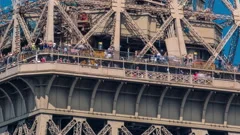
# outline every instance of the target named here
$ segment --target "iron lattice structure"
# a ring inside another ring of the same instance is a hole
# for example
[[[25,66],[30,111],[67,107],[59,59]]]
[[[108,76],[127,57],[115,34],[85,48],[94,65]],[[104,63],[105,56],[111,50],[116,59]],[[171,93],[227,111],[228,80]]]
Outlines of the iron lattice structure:
[[[182,56],[187,54],[186,48],[187,44],[184,39],[184,28],[189,29],[190,36],[207,50],[211,56],[204,67],[208,69],[217,57],[226,63],[233,60],[237,45],[237,35],[233,33],[238,30],[239,22],[239,1],[234,1],[233,5],[227,0],[221,0],[232,13],[232,15],[226,15],[216,14],[212,12],[214,1],[209,1],[208,9],[204,9],[195,10],[192,8],[194,4],[187,0],[183,1],[146,0],[135,0],[113,1],[109,0],[99,1],[69,0],[63,0],[59,1],[55,0],[39,0],[37,1],[12,1],[12,8],[2,10],[1,15],[1,26],[2,36],[0,45],[2,50],[3,49],[11,46],[12,52],[16,51],[19,52],[21,41],[26,40],[27,44],[36,43],[39,38],[43,39],[47,42],[52,42],[56,41],[56,32],[63,33],[61,36],[69,34],[76,40],[75,47],[83,43],[89,50],[94,51],[93,47],[89,42],[91,37],[95,35],[101,25],[106,24],[102,29],[106,34],[110,34],[111,38],[110,44],[115,46],[116,50],[120,51],[120,41],[123,36],[121,32],[121,24],[124,18],[124,25],[132,35],[139,38],[145,45],[138,55],[143,56],[150,50],[151,53],[155,54],[159,53],[159,49],[156,48],[154,44],[157,40],[164,41],[165,38],[177,37],[179,46],[179,55]],[[207,42],[191,23],[192,20],[196,20],[199,23],[206,23],[206,22],[215,24],[215,20],[224,20],[223,26],[233,25],[224,37],[213,45]],[[156,30],[154,34],[150,35],[146,34],[133,17],[137,15],[142,15],[147,14],[157,17],[157,21],[159,26]],[[82,13],[87,13],[89,14],[98,13],[98,16],[93,16],[90,28],[84,35],[77,25],[75,16]],[[233,36],[232,41],[229,53],[229,57],[226,58],[220,55],[219,55],[224,47]],[[202,18],[202,20],[196,19],[198,18]],[[112,33],[108,30],[112,29]]]

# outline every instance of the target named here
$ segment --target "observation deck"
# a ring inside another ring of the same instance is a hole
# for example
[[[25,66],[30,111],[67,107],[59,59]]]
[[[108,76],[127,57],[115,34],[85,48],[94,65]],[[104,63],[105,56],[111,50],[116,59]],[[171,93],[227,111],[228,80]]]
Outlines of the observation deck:
[[[238,95],[240,88],[240,73],[211,70],[204,70],[193,68],[160,64],[129,61],[122,59],[121,60],[82,56],[78,55],[63,54],[48,52],[28,52],[28,57],[21,61],[22,54],[18,54],[16,61],[8,59],[6,67],[1,69],[0,79],[2,83],[0,87],[2,91],[0,101],[1,108],[0,117],[0,127],[13,124],[16,121],[40,114],[49,114],[99,119],[145,123],[149,123],[155,125],[159,124],[176,127],[195,128],[234,132],[240,131],[238,116],[240,104]],[[205,72],[211,76],[205,77],[196,77],[191,74],[195,72]],[[12,88],[11,83],[15,85],[23,95],[22,99]],[[89,62],[93,61],[97,61],[102,64],[96,65],[92,65],[88,63],[80,63],[85,60]],[[46,57],[46,61],[42,62],[34,61],[38,58]],[[12,92],[8,91],[9,96],[4,96],[4,91],[11,88]],[[184,70],[185,74],[179,74],[176,69]],[[69,59],[66,63],[57,61],[61,59]],[[132,68],[137,65],[139,68]]]

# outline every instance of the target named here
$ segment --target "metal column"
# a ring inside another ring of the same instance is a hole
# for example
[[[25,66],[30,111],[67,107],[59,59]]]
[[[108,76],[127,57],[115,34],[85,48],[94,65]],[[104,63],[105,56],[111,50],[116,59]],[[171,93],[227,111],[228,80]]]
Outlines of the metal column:
[[[52,116],[50,115],[45,114],[41,114],[37,116],[36,115],[36,119],[38,122],[36,130],[36,135],[46,135],[47,133],[47,123],[51,118],[52,120]]]
[[[49,0],[48,5],[47,21],[46,31],[45,36],[45,40],[48,42],[54,42],[54,0]]]
[[[112,135],[119,135],[119,130],[124,124],[124,122],[118,121],[108,121],[108,124],[111,125],[112,129]]]

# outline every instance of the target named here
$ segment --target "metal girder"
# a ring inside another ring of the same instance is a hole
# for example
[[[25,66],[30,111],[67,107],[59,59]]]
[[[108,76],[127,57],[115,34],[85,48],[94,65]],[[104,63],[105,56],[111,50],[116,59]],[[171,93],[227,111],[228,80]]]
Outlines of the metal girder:
[[[145,84],[143,84],[138,94],[135,107],[135,116],[138,116],[139,106],[141,99],[143,93],[147,85]]]
[[[202,117],[202,122],[205,123],[205,120],[207,108],[209,101],[213,93],[213,91],[210,91],[208,95],[205,100],[203,108]]]
[[[128,4],[127,4],[125,8],[127,10],[131,10],[139,12],[148,12],[158,14],[169,14],[171,13],[169,8],[157,7],[156,6],[144,5]]]
[[[45,92],[46,106],[48,108],[49,92],[50,93],[51,88],[52,84],[56,77],[56,75],[53,75],[48,82],[48,84]]]
[[[184,109],[187,98],[191,91],[191,89],[188,89],[185,94],[182,101],[180,111],[180,121],[184,120],[183,119]]]
[[[228,114],[233,98],[234,100],[235,94],[234,92],[229,98],[229,99],[226,105],[224,116],[224,124],[227,124],[228,116]]]
[[[70,2],[74,2],[78,4],[78,6],[91,7],[95,7],[91,9],[102,9],[111,8],[111,1],[107,1],[107,0],[106,1],[92,0],[62,0],[60,1],[64,3],[64,1],[67,5],[67,2],[72,3]]]
[[[141,56],[145,55],[150,48],[155,54],[159,52],[157,51],[156,50],[156,49],[154,45],[155,41],[163,35],[166,28],[170,25],[174,18],[171,16],[164,22],[164,23],[157,32],[155,36],[153,37],[152,38],[145,46],[142,50],[138,55]]]
[[[33,43],[30,32],[27,25],[25,21],[20,15],[20,14],[17,13],[16,16],[19,23],[22,29],[28,43],[28,44],[32,44]]]
[[[2,48],[4,45],[5,40],[9,32],[9,31],[11,28],[13,24],[14,19],[11,19],[10,23],[9,23],[7,28],[4,33],[4,35],[0,44],[0,48]]]
[[[124,126],[123,127],[122,125],[121,130],[125,135],[132,135],[132,133]]]
[[[153,4],[161,6],[162,6],[166,5],[157,1],[151,0],[143,0],[143,1]]]
[[[87,122],[88,121],[84,121],[83,124],[84,128],[83,129],[83,133],[86,135],[96,135],[93,130]]]
[[[16,112],[14,106],[12,97],[11,99],[10,96],[4,89],[0,88],[0,90],[3,94],[4,92],[4,94],[7,98],[9,102],[11,105],[11,107],[12,111],[10,111],[13,115],[13,117],[16,117]]]
[[[38,102],[37,94],[35,94],[34,88],[32,86],[29,82],[30,81],[26,81],[24,78],[20,77],[18,79],[22,80],[29,88],[30,89],[34,96],[36,108],[37,110],[39,107],[38,103],[37,100]]]
[[[77,76],[73,81],[69,91],[68,100],[67,108],[70,110],[71,108],[72,99],[72,95],[74,91],[75,86],[79,79]]]
[[[55,4],[58,8],[68,23],[71,29],[74,30],[74,31],[79,38],[80,39],[84,38],[83,37],[83,35],[77,27],[69,16],[60,4],[59,1],[54,1]],[[95,52],[94,51],[92,47],[88,42],[87,40],[85,45],[91,52]]]
[[[235,12],[233,11],[235,10],[230,1],[226,0],[222,0],[222,1],[231,12]]]
[[[207,47],[207,51],[212,55],[215,55],[216,50],[215,49],[210,46],[212,45],[210,45],[206,42],[205,41],[198,33],[188,21],[184,16],[181,20],[187,25],[189,29],[192,33],[197,39],[199,41],[203,44],[206,49]],[[223,58],[218,55],[217,57],[220,59],[225,63],[226,63],[226,62]]]
[[[240,29],[236,30],[232,38],[229,51],[227,61],[233,63],[235,56],[237,48],[237,47],[239,40],[239,30]]]
[[[95,85],[92,93],[90,107],[90,112],[93,112],[94,105],[95,101],[95,97],[96,97],[97,90],[101,82],[101,80],[98,80],[98,81]]]
[[[180,2],[179,7],[180,8],[182,9],[189,1],[190,0],[181,0],[181,4]]]
[[[25,104],[27,104],[21,91],[20,90],[17,86],[10,82],[8,82],[19,94],[22,100],[23,106],[23,110],[24,108],[25,113],[27,113],[27,105]]]
[[[110,132],[112,128],[110,124],[108,124],[96,135],[105,135],[109,132]]]
[[[31,32],[31,36],[35,43],[36,41],[36,40],[40,34],[40,32],[38,33],[37,34],[38,30],[42,29],[43,25],[44,27],[43,22],[46,22],[47,18],[46,19],[47,15],[46,17],[47,13],[45,12],[47,12],[48,2],[47,2],[44,7],[40,16],[32,33]]]
[[[158,105],[158,110],[157,114],[158,116],[156,117],[161,118],[162,105],[163,105],[164,98],[169,88],[170,87],[166,87],[163,91],[160,97]]]
[[[168,129],[163,126],[162,125],[161,129],[164,134],[165,135],[172,135],[172,134]]]
[[[51,118],[48,122],[49,127],[48,128],[48,129],[51,134],[52,135],[56,135],[60,133],[59,129],[56,125],[52,119]]]
[[[73,135],[81,135],[82,133],[82,123],[81,122],[77,122],[76,126],[74,128]]]
[[[110,46],[114,45],[115,32],[116,22],[116,14],[113,19],[113,25],[112,23],[113,29],[112,36],[111,37]]]
[[[112,9],[108,11],[105,15],[101,17],[98,21],[86,35],[84,35],[84,37],[78,42],[74,48],[75,48],[79,45],[81,44],[85,44],[87,41],[94,33],[104,21],[108,21],[106,20],[110,18],[109,17],[114,13],[114,9],[113,11]]]
[[[156,131],[156,127],[152,125],[153,126],[151,126],[143,133],[140,135],[149,135],[154,132],[155,129]]]
[[[118,86],[114,97],[113,108],[113,114],[117,113],[116,112],[117,104],[117,102],[119,95],[120,92],[124,83],[122,81]]]
[[[150,48],[152,53],[155,54],[159,53],[159,52],[156,47],[152,44],[150,42],[148,38],[141,29],[134,21],[131,17],[127,12],[125,9],[122,13],[123,13],[126,18],[127,21],[130,27],[136,35],[138,35],[140,38],[144,43],[145,44],[149,43],[150,45],[148,46],[152,46]]]
[[[35,120],[32,125],[30,129],[29,130],[26,123],[22,125],[22,127],[24,131],[25,135],[34,135],[35,134],[34,130],[36,129],[37,124],[37,120]]]
[[[43,4],[49,0],[37,0],[37,1],[29,3],[23,6],[21,6],[20,11],[23,12],[27,12],[27,11],[32,9],[34,6],[38,6],[42,4]]]
[[[216,50],[212,56],[210,57],[206,63],[204,68],[207,69],[208,69],[215,60],[219,55],[219,54],[227,43],[235,31],[236,31],[238,27],[235,23],[230,29],[226,35],[222,40],[218,46],[217,46]]]
[[[234,20],[232,16],[228,15],[217,14],[210,12],[197,11],[193,11],[186,10],[182,11],[184,12],[184,16],[193,17],[197,17],[199,16],[204,17],[214,20],[218,19],[216,20]]]

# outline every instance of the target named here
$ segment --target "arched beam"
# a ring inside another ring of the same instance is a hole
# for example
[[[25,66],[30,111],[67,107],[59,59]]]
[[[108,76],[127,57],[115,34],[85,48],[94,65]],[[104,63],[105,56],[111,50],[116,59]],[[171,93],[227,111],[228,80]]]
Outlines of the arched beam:
[[[77,76],[73,81],[70,88],[69,92],[68,99],[67,109],[70,110],[71,110],[71,109],[72,95],[76,84],[79,78]]]
[[[162,93],[159,100],[158,109],[157,118],[161,119],[159,118],[161,118],[161,114],[163,102],[165,96],[169,88],[170,87],[166,87]]]
[[[90,111],[91,112],[93,112],[94,105],[95,101],[95,97],[96,97],[97,90],[101,82],[101,80],[97,80],[99,81],[95,84],[92,94],[91,98]]]
[[[113,108],[113,112],[111,113],[116,114],[116,109],[118,97],[122,87],[124,83],[122,81],[118,86],[114,97]]]
[[[210,91],[204,103],[202,115],[202,123],[205,123],[206,112],[209,101],[213,93],[213,91]]]
[[[19,94],[22,100],[23,105],[24,113],[27,113],[27,108],[26,104],[27,104],[25,100],[23,95],[19,89],[18,87],[17,89],[17,86],[10,82],[8,82],[13,88],[14,86],[15,91],[16,89]]]
[[[52,84],[56,77],[56,75],[53,75],[48,82],[48,83],[45,93],[45,99],[46,103],[45,104],[47,109],[48,107],[49,95],[51,88]]]
[[[224,125],[227,125],[228,115],[229,110],[233,99],[234,99],[235,95],[235,93],[233,93],[230,97],[228,101],[225,109],[224,120]]]
[[[188,96],[191,91],[191,89],[188,89],[185,94],[181,104],[180,113],[180,121],[183,121],[183,116],[185,104]]]
[[[27,81],[23,78],[21,77],[17,78],[21,80],[26,84],[27,84],[27,85],[30,89],[34,95],[35,105],[36,105],[36,109],[40,108],[39,107],[37,96],[37,95],[34,90],[33,86]]]
[[[8,94],[9,93],[5,93],[7,92],[1,88],[0,87],[0,91],[4,93],[8,99],[11,105],[12,111],[13,118],[14,117],[16,117],[15,113],[16,115],[14,107],[12,100]]]
[[[4,121],[3,113],[2,108],[0,105],[0,123]]]
[[[142,95],[147,85],[145,84],[143,84],[138,94],[136,102],[135,111],[135,116],[138,116],[139,108],[139,104],[141,100]]]

